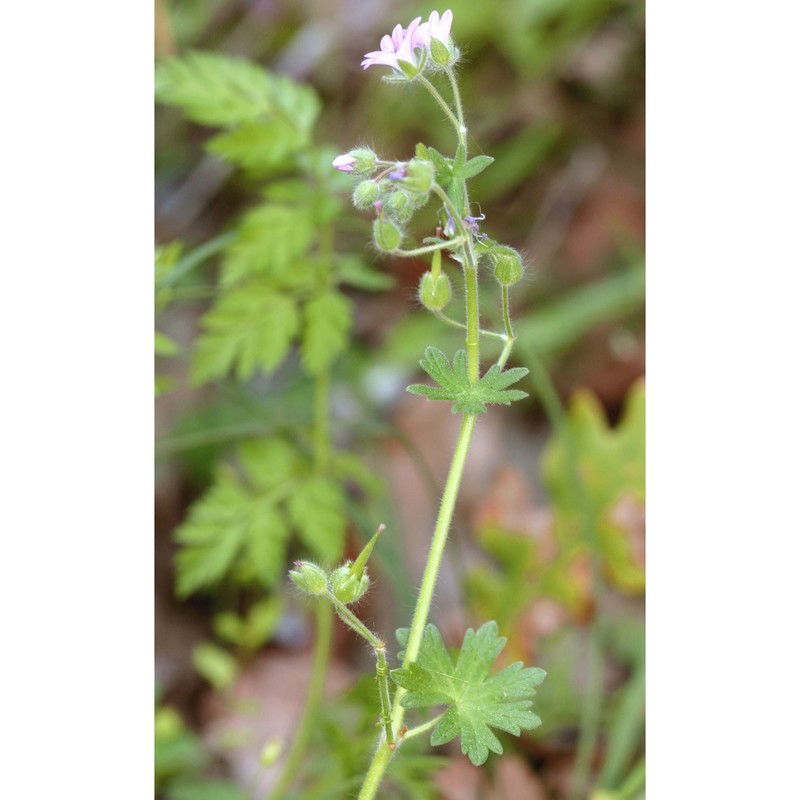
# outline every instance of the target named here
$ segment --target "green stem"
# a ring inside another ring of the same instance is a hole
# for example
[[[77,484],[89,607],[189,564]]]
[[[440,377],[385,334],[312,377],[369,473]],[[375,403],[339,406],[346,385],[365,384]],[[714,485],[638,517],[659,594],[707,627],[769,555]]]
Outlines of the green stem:
[[[420,735],[433,728],[441,719],[444,715],[444,712],[436,717],[414,728],[407,731],[403,737],[403,741],[405,741]]]
[[[478,282],[477,264],[473,250],[472,238],[465,228],[461,213],[457,210],[449,196],[438,184],[434,183],[432,189],[442,201],[449,213],[461,237],[467,240],[462,248],[466,295],[466,348],[468,363],[468,377],[471,385],[476,385],[480,374],[479,335],[480,330],[479,319]]]
[[[392,255],[402,257],[412,257],[440,250],[446,249],[451,250],[460,245],[464,244],[466,240],[460,237],[453,240],[448,240],[440,243],[422,247],[411,250],[405,250],[399,249],[392,251]]]
[[[375,648],[376,662],[376,679],[378,683],[379,695],[381,710],[381,719],[384,729],[385,740],[391,748],[394,744],[394,737],[391,718],[391,700],[388,675],[388,667],[386,659],[386,651],[385,647]]]
[[[421,74],[418,74],[415,79],[421,83],[429,92],[437,103],[443,110],[453,125],[455,129],[460,141],[463,135],[465,138],[466,132],[462,123],[455,115],[449,105],[430,81]]]
[[[330,460],[331,451],[329,410],[330,378],[329,372],[327,370],[316,376],[314,384],[314,422],[313,431],[315,470],[322,475],[327,472]]]
[[[277,782],[268,796],[268,800],[282,800],[297,774],[304,759],[307,745],[322,701],[325,676],[327,669],[332,640],[332,623],[333,615],[331,607],[326,602],[316,602],[316,639],[313,664],[304,711],[295,736],[285,761],[282,772]]]
[[[326,590],[325,597],[329,600],[336,610],[341,619],[355,632],[367,641],[374,649],[385,648],[385,642],[368,629],[330,590]]]
[[[443,322],[451,326],[466,330],[466,324],[451,318],[445,314],[440,310],[433,310],[431,313]],[[507,338],[505,334],[481,329],[479,331],[479,335],[497,339],[506,342]]]
[[[452,67],[447,67],[447,73],[452,89],[456,110],[458,125],[457,131],[459,138],[459,143],[464,147],[466,155],[467,145],[467,129],[465,124],[462,104],[460,92],[456,78]]]
[[[475,416],[465,414],[446,483],[426,565],[414,613],[403,663],[404,668],[415,661],[418,656],[449,531],[468,451],[476,420]],[[358,796],[359,800],[371,800],[376,797],[380,783],[394,751],[382,736]],[[395,732],[400,731],[405,711],[399,701],[406,691],[399,687],[395,693],[392,714],[392,725]]]
[[[464,268],[466,292],[466,314],[467,326],[466,347],[468,363],[467,368],[469,381],[471,385],[477,384],[480,376],[479,335],[478,281],[477,268],[466,263]],[[465,251],[471,248],[471,244]]]

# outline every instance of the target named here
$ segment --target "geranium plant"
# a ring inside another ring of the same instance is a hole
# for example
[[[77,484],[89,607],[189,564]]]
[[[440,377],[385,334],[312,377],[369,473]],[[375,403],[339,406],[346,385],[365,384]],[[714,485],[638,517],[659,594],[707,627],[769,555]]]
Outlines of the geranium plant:
[[[434,747],[459,738],[462,752],[476,765],[484,764],[490,752],[503,753],[503,747],[492,728],[516,735],[541,723],[532,709],[535,688],[546,677],[543,670],[515,663],[494,674],[491,668],[506,643],[493,620],[476,630],[468,629],[457,657],[448,653],[438,629],[427,621],[476,421],[490,403],[507,405],[527,395],[512,386],[528,373],[523,367],[505,369],[515,341],[509,306],[509,289],[519,281],[524,270],[520,253],[495,241],[479,227],[485,216],[473,212],[468,181],[491,165],[493,159],[485,155],[468,158],[468,134],[456,75],[460,52],[450,33],[454,16],[450,10],[432,13],[426,23],[419,17],[382,38],[379,49],[365,54],[361,67],[389,67],[385,81],[423,87],[454,126],[455,146],[452,156],[420,143],[411,157],[402,161],[385,159],[364,146],[335,157],[332,166],[359,179],[353,190],[354,207],[373,214],[373,243],[378,250],[394,257],[430,258],[430,267],[419,283],[419,302],[445,324],[464,329],[466,346],[451,357],[429,345],[420,364],[433,383],[408,386],[411,393],[452,403],[452,412],[461,414],[462,422],[431,541],[430,550],[410,626],[397,632],[400,668],[390,669],[386,639],[370,630],[350,609],[370,587],[367,563],[380,528],[358,557],[329,572],[310,562],[298,561],[289,575],[303,591],[331,605],[350,628],[368,642],[375,655],[379,702],[379,738],[359,795],[362,800],[375,798],[389,762],[409,739],[428,733]],[[495,297],[504,324],[501,332],[481,328],[478,271],[490,272],[496,280]],[[454,293],[442,263],[444,254],[460,267],[465,314],[463,322],[445,313]],[[421,242],[409,243],[408,225],[417,212],[433,203],[438,221]],[[502,340],[503,348],[497,361],[481,371],[480,341],[487,336]],[[410,728],[405,722],[408,709],[441,707],[445,710]],[[449,101],[436,86],[439,81],[449,84]]]

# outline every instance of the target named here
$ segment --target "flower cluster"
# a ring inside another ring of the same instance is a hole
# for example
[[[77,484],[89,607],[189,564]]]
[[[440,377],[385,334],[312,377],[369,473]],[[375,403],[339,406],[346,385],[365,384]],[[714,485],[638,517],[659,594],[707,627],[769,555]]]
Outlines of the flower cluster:
[[[421,23],[421,17],[416,18],[405,28],[397,24],[391,34],[383,36],[380,45],[382,49],[367,53],[360,65],[365,69],[371,66],[390,66],[400,77],[413,78],[423,70],[429,56],[434,64],[445,67],[454,64],[458,54],[450,37],[453,15],[449,9],[440,16],[438,11],[433,11],[427,22]]]

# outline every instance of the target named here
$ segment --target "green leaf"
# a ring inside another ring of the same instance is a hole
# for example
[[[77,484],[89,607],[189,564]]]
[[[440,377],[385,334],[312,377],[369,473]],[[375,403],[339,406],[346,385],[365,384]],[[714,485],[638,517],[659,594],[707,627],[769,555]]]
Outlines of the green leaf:
[[[192,372],[192,381],[197,385],[222,377],[233,369],[240,380],[247,379],[259,368],[269,373],[276,369],[286,356],[299,326],[299,316],[292,298],[274,292],[268,284],[255,281],[225,293],[203,318],[202,322],[205,332],[198,340]]]
[[[175,536],[177,543],[183,547],[176,556],[177,592],[180,597],[185,597],[200,589],[212,586],[219,582],[228,570],[238,554],[246,536],[245,525],[248,498],[239,486],[228,476],[221,476],[219,482],[199,501],[193,505],[187,521],[177,529]]]
[[[462,750],[476,766],[487,761],[489,751],[502,754],[504,748],[490,728],[495,728],[518,736],[523,729],[533,729],[542,722],[530,709],[536,686],[544,680],[545,672],[538,668],[524,668],[520,661],[491,676],[491,667],[505,645],[506,639],[498,636],[497,624],[492,621],[485,624],[476,632],[470,628],[466,633],[457,661],[453,663],[435,626],[427,624],[417,661],[391,673],[396,683],[407,691],[399,701],[404,708],[427,707],[445,704],[449,707],[432,731],[431,742],[434,746],[444,744],[459,736]]]
[[[200,778],[176,782],[167,790],[166,800],[247,800],[248,794],[246,790],[229,780]]]
[[[289,530],[286,521],[276,507],[272,498],[245,485],[228,470],[221,470],[214,485],[191,509],[187,521],[176,530],[175,539],[181,547],[176,556],[177,592],[180,597],[185,597],[198,591],[215,587],[232,572],[236,563],[245,566],[244,575],[256,580],[260,586],[267,588],[275,584],[281,574]]]
[[[238,673],[238,664],[236,660],[229,652],[210,642],[203,642],[195,646],[192,653],[192,663],[201,676],[217,689],[222,689],[233,683]]]
[[[390,275],[374,268],[358,256],[344,256],[337,260],[336,274],[338,282],[347,285],[366,291],[384,291],[393,288],[396,284],[395,279]]]
[[[272,437],[265,439],[250,440],[241,444],[238,450],[239,459],[251,484],[256,490],[267,491],[274,489],[293,477],[302,466],[295,446],[285,439],[278,437]]]
[[[155,76],[156,99],[162,103],[180,107],[189,118],[198,123],[211,126],[227,126],[254,121],[268,113],[275,107],[272,99],[273,79],[263,68],[253,63],[214,53],[191,52],[183,57],[170,58],[157,66]]]
[[[643,512],[645,496],[645,384],[639,381],[629,392],[621,421],[615,429],[610,428],[601,405],[595,396],[586,391],[576,393],[570,406],[565,428],[552,439],[545,450],[542,462],[543,476],[554,507],[556,535],[567,553],[575,552],[583,546],[586,532],[582,508],[585,503],[593,519],[597,535],[597,546],[610,579],[622,590],[635,594],[642,593],[645,583],[644,561],[635,529]],[[577,485],[573,474],[576,468],[582,484]]]
[[[154,332],[154,339],[155,355],[165,357],[174,356],[178,354],[180,349],[177,343],[170,337],[158,331]]]
[[[502,404],[507,405],[516,400],[523,399],[528,394],[520,390],[508,390],[509,386],[528,374],[528,369],[519,367],[503,371],[496,364],[491,367],[475,386],[470,384],[467,369],[467,354],[463,349],[455,353],[452,367],[443,352],[433,347],[427,347],[420,365],[438,385],[413,384],[406,388],[410,393],[424,396],[432,400],[449,400],[454,403],[452,411],[475,415],[486,411],[485,404]]]
[[[479,174],[494,162],[494,158],[484,155],[479,155],[467,161],[464,167],[463,174],[465,179],[469,179]]]
[[[324,478],[314,477],[305,482],[293,493],[288,502],[288,508],[290,519],[295,526],[301,540],[318,559],[328,562],[334,562],[341,556],[344,546],[346,520],[344,512],[344,497],[341,487],[337,484]]]
[[[226,161],[249,171],[262,174],[285,166],[291,157],[306,146],[306,141],[297,135],[296,129],[288,121],[279,118],[263,122],[255,122],[247,123],[233,130],[219,134],[209,141],[206,146],[207,150]]]
[[[254,276],[264,276],[279,278],[294,267],[296,261],[306,254],[315,238],[315,231],[311,207],[301,202],[294,204],[269,202],[253,209],[247,213],[240,224],[236,240],[226,249],[221,282],[224,287],[230,287]]]
[[[312,375],[317,375],[325,371],[344,350],[347,344],[353,316],[352,302],[338,291],[326,291],[307,302],[303,309],[305,324],[302,338],[301,351],[304,367]]]
[[[451,165],[445,157],[437,150],[429,146],[427,149],[427,160],[432,161],[436,170],[436,180],[446,187],[449,183],[453,176],[453,170]]]

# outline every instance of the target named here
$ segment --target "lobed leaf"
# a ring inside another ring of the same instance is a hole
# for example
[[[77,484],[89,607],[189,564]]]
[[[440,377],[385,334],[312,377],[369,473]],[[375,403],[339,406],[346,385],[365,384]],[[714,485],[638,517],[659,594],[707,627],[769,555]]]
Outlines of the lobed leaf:
[[[200,124],[223,127],[254,121],[273,110],[272,92],[273,80],[263,68],[253,63],[219,54],[193,51],[182,57],[170,58],[158,65],[155,74],[155,91],[158,102],[180,107],[189,119]]]
[[[490,728],[495,728],[518,736],[523,729],[532,729],[542,722],[530,709],[536,686],[544,680],[545,672],[538,668],[524,668],[520,661],[491,676],[491,667],[505,645],[507,639],[498,636],[497,624],[492,621],[485,624],[477,631],[470,629],[466,632],[458,658],[454,664],[437,629],[432,624],[426,627],[417,661],[391,673],[396,683],[407,691],[400,700],[402,706],[407,708],[449,705],[448,709],[432,731],[431,745],[440,745],[460,736],[462,750],[476,766],[485,762],[490,751],[501,754],[504,748]],[[397,634],[402,646],[408,642],[407,630],[401,630]]]
[[[352,321],[352,302],[341,293],[334,291],[325,291],[306,303],[303,310],[305,324],[302,337],[301,351],[304,368],[312,375],[316,375],[327,369],[330,365],[344,350],[347,344]]]
[[[206,332],[198,339],[192,372],[192,381],[197,385],[222,377],[232,370],[241,381],[248,378],[259,368],[268,373],[277,368],[287,354],[292,340],[299,327],[299,316],[293,299],[287,295],[275,293],[269,286],[262,283],[251,283],[231,290],[224,294],[201,320]]]
[[[343,551],[346,523],[344,504],[345,499],[341,488],[337,483],[323,478],[313,477],[300,486],[289,498],[288,507],[290,519],[295,526],[301,540],[318,559],[333,563]]]
[[[461,350],[456,353],[451,366],[444,353],[433,347],[427,347],[420,365],[438,385],[432,386],[421,384],[412,384],[406,388],[410,393],[424,396],[432,400],[449,400],[454,403],[452,411],[475,415],[486,411],[486,404],[502,404],[507,405],[516,400],[523,399],[528,394],[520,390],[510,390],[506,388],[528,374],[528,369],[519,367],[502,372],[496,364],[492,366],[476,385],[471,385],[468,376],[466,351]]]

